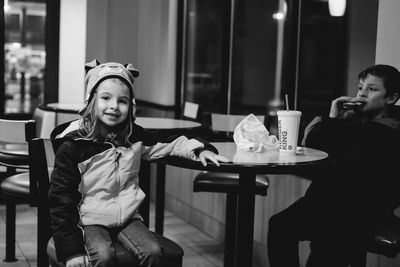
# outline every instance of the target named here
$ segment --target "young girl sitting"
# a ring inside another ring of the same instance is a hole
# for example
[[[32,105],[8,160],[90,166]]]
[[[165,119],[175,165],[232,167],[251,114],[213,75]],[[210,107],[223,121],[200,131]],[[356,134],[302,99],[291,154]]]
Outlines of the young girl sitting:
[[[65,262],[67,267],[84,266],[115,266],[115,258],[112,242],[115,238],[137,259],[141,266],[157,266],[162,252],[156,239],[144,224],[138,209],[146,195],[139,187],[139,172],[141,159],[157,159],[171,154],[200,161],[206,166],[208,159],[219,166],[219,161],[227,161],[224,157],[217,155],[216,149],[208,144],[181,136],[169,143],[157,143],[150,133],[134,123],[136,106],[134,97],[133,82],[139,73],[131,64],[125,65],[111,62],[102,64],[95,60],[85,65],[86,72],[85,85],[87,94],[86,105],[81,112],[82,118],[74,124],[70,125],[61,135],[65,140],[56,153],[55,165],[51,177],[49,196],[51,222],[57,257],[60,262]]]

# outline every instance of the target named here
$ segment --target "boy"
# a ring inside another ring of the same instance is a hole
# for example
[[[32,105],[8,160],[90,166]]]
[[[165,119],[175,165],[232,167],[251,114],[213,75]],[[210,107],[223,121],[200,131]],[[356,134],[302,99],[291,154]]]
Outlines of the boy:
[[[305,195],[285,210],[271,217],[269,224],[268,243],[269,262],[271,267],[299,267],[298,241],[311,240],[311,251],[306,267],[347,267],[351,261],[365,251],[369,240],[387,214],[387,210],[400,206],[400,180],[396,174],[398,162],[393,153],[400,153],[400,122],[389,116],[400,95],[400,74],[396,68],[386,65],[374,65],[361,72],[359,76],[358,94],[355,98],[344,96],[332,101],[329,117],[317,117],[306,127],[304,142],[305,146],[328,151],[331,162],[329,169],[324,170],[318,177],[313,177],[313,181]]]

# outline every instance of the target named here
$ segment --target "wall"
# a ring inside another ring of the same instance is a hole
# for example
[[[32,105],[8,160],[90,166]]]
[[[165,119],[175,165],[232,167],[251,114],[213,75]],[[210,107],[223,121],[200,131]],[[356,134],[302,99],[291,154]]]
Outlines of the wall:
[[[131,63],[140,70],[140,75],[136,82],[137,99],[166,106],[173,106],[175,102],[175,69],[176,45],[177,0],[160,1],[156,0],[61,0],[60,68],[59,101],[66,102],[81,102],[84,98],[84,64],[93,59],[97,59],[101,62],[112,61],[123,63]]]
[[[173,106],[175,103],[175,82],[176,56],[177,0],[160,1],[158,0],[140,0],[138,32],[138,51],[141,51],[138,55],[138,66],[142,73],[138,81],[139,92],[138,99],[166,106]]]
[[[400,18],[398,14],[400,10],[400,1],[396,0],[380,0],[379,3],[378,28],[377,34],[376,53],[376,63],[383,63],[392,65],[399,69],[400,69],[400,40],[399,36],[398,27],[400,24]]]
[[[60,0],[60,44],[59,67],[59,102],[81,102],[84,98],[83,88],[85,55],[86,35],[86,11],[87,9],[86,0]]]
[[[359,72],[369,66],[373,65],[375,62],[375,55],[377,35],[378,4],[378,1],[374,0],[355,0],[351,1],[348,1],[348,6],[347,11],[349,16],[348,27],[348,48],[349,46],[348,57],[347,84],[347,95],[352,96],[356,95],[358,88],[358,76]]]
[[[175,69],[176,45],[177,0],[166,1],[152,0],[88,0],[88,6],[86,60],[98,59],[100,62],[113,61],[124,63],[131,63],[141,72],[136,82],[136,97],[141,100],[166,106],[173,106],[175,102]]]

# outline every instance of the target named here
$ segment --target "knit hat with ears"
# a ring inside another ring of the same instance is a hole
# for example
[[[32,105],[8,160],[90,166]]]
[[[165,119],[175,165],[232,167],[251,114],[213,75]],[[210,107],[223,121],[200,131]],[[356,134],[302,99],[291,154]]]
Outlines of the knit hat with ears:
[[[134,79],[139,76],[139,71],[133,67],[131,63],[123,65],[119,63],[113,62],[109,62],[101,64],[95,59],[85,64],[85,69],[86,73],[85,80],[85,89],[86,93],[85,106],[79,113],[81,116],[86,110],[88,105],[92,99],[95,92],[99,84],[103,81],[110,78],[118,78],[125,82],[129,88],[133,104],[135,105],[135,96],[133,87]]]

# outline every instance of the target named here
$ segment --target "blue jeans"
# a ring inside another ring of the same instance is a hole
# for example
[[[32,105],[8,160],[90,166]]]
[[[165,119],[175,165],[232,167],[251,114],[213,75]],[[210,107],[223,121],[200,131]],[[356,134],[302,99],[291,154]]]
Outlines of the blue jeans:
[[[110,228],[99,225],[84,226],[85,244],[88,252],[89,260],[92,266],[117,266],[113,242],[119,242],[138,260],[139,266],[157,267],[161,259],[162,249],[158,241],[144,224],[141,220],[136,219],[130,222],[126,226],[115,228]]]

